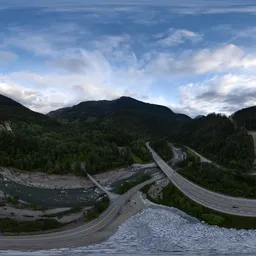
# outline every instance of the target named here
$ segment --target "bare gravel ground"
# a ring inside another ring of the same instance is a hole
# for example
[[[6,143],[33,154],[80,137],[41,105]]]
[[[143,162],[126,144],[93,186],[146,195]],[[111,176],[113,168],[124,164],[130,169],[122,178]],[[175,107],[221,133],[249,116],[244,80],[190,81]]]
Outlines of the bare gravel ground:
[[[131,217],[137,214],[147,207],[144,203],[141,196],[140,192],[137,192],[125,206],[121,210],[119,215],[114,219],[112,223],[107,226],[103,229],[94,233],[89,236],[84,236],[83,238],[75,240],[74,239],[70,240],[57,241],[56,244],[53,240],[49,243],[40,244],[42,243],[35,244],[33,247],[28,248],[30,251],[37,250],[58,249],[59,248],[73,248],[85,246],[99,243],[106,240],[117,232],[119,226]],[[22,250],[18,243],[12,250]]]
[[[0,173],[6,178],[10,180],[19,184],[34,187],[52,189],[71,189],[90,188],[94,186],[92,182],[85,177],[81,177],[70,174],[68,175],[57,175],[51,174],[51,175],[41,172],[32,172],[20,171],[15,169],[0,167]],[[138,169],[143,169],[153,167],[156,165],[154,164],[148,164],[144,165],[134,165],[130,167],[117,169],[94,175],[94,177],[98,182],[104,186],[124,178],[128,178],[134,174]]]

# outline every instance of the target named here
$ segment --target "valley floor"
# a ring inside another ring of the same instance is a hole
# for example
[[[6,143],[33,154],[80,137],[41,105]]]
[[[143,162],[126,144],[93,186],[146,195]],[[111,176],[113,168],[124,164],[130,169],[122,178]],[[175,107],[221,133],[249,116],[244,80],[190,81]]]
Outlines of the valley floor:
[[[6,178],[14,182],[22,185],[40,188],[55,189],[71,189],[90,188],[94,186],[92,182],[85,177],[82,177],[69,174],[67,175],[62,175],[48,174],[40,172],[29,172],[16,170],[16,169],[0,167],[0,173]],[[156,166],[154,164],[148,164],[144,165],[134,165],[130,167],[126,168],[122,168],[101,173],[93,176],[98,181],[103,185],[107,185],[114,182],[119,180],[128,178],[133,175],[135,170],[148,168]]]
[[[39,243],[34,245],[33,248],[27,248],[27,250],[35,250],[59,248],[67,248],[83,246],[100,243],[100,242],[104,241],[114,234],[118,229],[121,224],[131,217],[135,215],[147,207],[144,203],[140,192],[137,192],[131,199],[122,209],[119,215],[115,218],[113,222],[104,229],[94,233],[89,236],[85,236],[81,239],[77,239],[76,242],[74,239],[70,240],[59,241],[55,242],[48,243],[50,242],[46,242],[43,244]],[[21,248],[18,243],[17,245],[11,249],[14,250],[24,250],[24,247]],[[1,245],[1,249],[9,249]]]

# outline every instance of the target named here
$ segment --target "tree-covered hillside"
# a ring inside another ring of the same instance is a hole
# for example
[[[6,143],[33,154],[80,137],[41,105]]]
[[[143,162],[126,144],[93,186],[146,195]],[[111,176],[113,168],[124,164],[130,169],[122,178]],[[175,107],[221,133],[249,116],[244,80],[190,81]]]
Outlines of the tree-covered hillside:
[[[169,135],[173,131],[178,128],[180,123],[181,124],[191,119],[187,116],[182,114],[176,114],[166,107],[142,102],[129,97],[122,97],[112,101],[91,101],[83,102],[70,108],[55,111],[48,113],[49,116],[65,123],[84,123],[85,125],[89,123],[98,123],[105,122],[113,123],[123,129],[127,129],[132,132],[138,133],[143,136],[144,134],[151,135]]]
[[[114,168],[122,166],[126,166],[133,163],[133,157],[134,153],[141,161],[151,161],[151,156],[146,150],[144,142],[130,134],[126,134],[116,128],[112,131],[110,127],[103,132],[99,127],[87,127],[66,125],[49,131],[40,125],[23,122],[14,122],[12,128],[14,133],[4,132],[0,132],[0,166],[15,167],[22,170],[32,171],[37,170],[52,173],[65,174],[70,172],[80,175],[84,175],[86,170],[92,174],[102,172]]]
[[[13,133],[5,132],[0,132],[0,166],[14,167],[23,170],[33,171],[38,170],[50,173],[57,173],[61,174],[70,172],[82,175],[87,171],[93,174],[108,170],[113,168],[130,165],[134,162],[145,163],[152,161],[151,156],[145,146],[145,142],[156,134],[166,134],[189,118],[182,115],[176,115],[169,109],[165,107],[143,103],[133,99],[124,97],[114,101],[105,101],[82,103],[72,108],[66,108],[50,114],[49,116],[60,115],[69,121],[65,124],[59,123],[53,118],[36,113],[9,99],[3,97],[2,107],[7,108],[6,115],[1,117],[2,121],[11,119],[11,125]],[[12,106],[9,109],[8,104]],[[68,113],[63,116],[66,111]]]
[[[48,117],[42,114],[32,111],[15,101],[5,96],[1,95],[0,96],[0,121],[22,121],[29,122],[38,123],[42,125],[52,124],[56,124],[58,123],[52,120]]]
[[[252,137],[249,135],[244,127],[235,127],[230,119],[224,115],[216,114],[209,114],[211,115],[197,119],[191,120],[184,125],[176,137],[176,141],[180,142],[193,148],[213,160],[227,167],[243,171],[250,171],[254,159],[253,142]]]
[[[62,109],[52,112],[47,116],[31,111],[20,104],[6,97],[0,95],[0,121],[11,121],[12,133],[1,130],[0,135],[0,166],[15,167],[19,169],[31,171],[38,170],[51,173],[75,173],[81,175],[85,174],[85,170],[93,174],[114,168],[128,165],[134,162],[142,163],[152,161],[151,156],[144,145],[147,140],[155,143],[156,139],[162,139],[180,142],[193,148],[212,159],[228,167],[244,171],[249,170],[254,157],[252,139],[242,126],[235,127],[230,119],[225,116],[213,114],[193,120],[186,115],[176,114],[166,107],[141,102],[126,96],[113,101],[95,101],[83,102],[73,107]],[[154,146],[161,148],[160,144]]]
[[[251,107],[247,108],[238,111],[233,114],[232,117],[234,119],[238,126],[242,126],[249,130],[255,130],[256,132],[256,106]]]

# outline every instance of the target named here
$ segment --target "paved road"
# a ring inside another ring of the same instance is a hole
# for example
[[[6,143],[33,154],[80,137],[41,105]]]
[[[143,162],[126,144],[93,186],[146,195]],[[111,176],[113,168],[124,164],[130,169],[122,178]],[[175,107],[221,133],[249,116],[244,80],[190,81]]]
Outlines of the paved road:
[[[16,248],[20,250],[30,250],[34,248],[44,248],[44,245],[50,243],[55,245],[53,246],[57,248],[61,247],[65,247],[65,241],[69,241],[69,244],[78,240],[90,235],[95,232],[100,230],[107,226],[118,214],[122,208],[134,194],[145,186],[163,178],[163,176],[161,173],[156,175],[151,179],[146,181],[134,187],[127,192],[125,194],[121,195],[111,202],[109,207],[100,217],[93,221],[80,227],[70,230],[69,230],[47,234],[28,236],[10,236],[8,237],[4,236],[0,236],[0,250],[14,249]]]
[[[227,196],[210,191],[199,186],[189,181],[180,175],[171,168],[166,162],[162,160],[159,156],[149,145],[147,142],[147,146],[153,157],[156,162],[161,169],[177,188],[178,188],[186,195],[191,199],[196,202],[202,205],[207,207],[221,212],[243,216],[249,216],[256,217],[256,200],[252,200],[243,198],[239,198]]]

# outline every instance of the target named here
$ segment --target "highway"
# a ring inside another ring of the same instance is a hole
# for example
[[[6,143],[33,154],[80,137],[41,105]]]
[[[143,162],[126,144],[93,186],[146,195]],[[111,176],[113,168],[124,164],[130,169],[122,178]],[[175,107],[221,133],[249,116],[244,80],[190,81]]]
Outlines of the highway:
[[[100,230],[104,228],[113,221],[113,220],[118,214],[122,208],[129,200],[134,194],[145,186],[163,178],[163,176],[161,173],[154,176],[154,177],[134,187],[124,194],[119,196],[115,199],[111,201],[109,208],[98,218],[92,221],[77,228],[72,229],[59,232],[52,233],[39,235],[21,236],[0,236],[0,250],[16,249],[23,250],[30,250],[34,249],[43,248],[45,244],[51,244],[53,248],[65,247],[66,241],[70,245],[74,240],[74,243],[80,239],[84,239],[89,236],[95,232]]]
[[[176,187],[180,190],[191,199],[196,202],[204,206],[220,212],[242,216],[256,217],[256,200],[226,196],[215,192],[210,191],[199,186],[189,181],[180,175],[176,172],[164,161],[159,156],[149,145],[149,143],[146,144],[154,159],[160,168]]]

